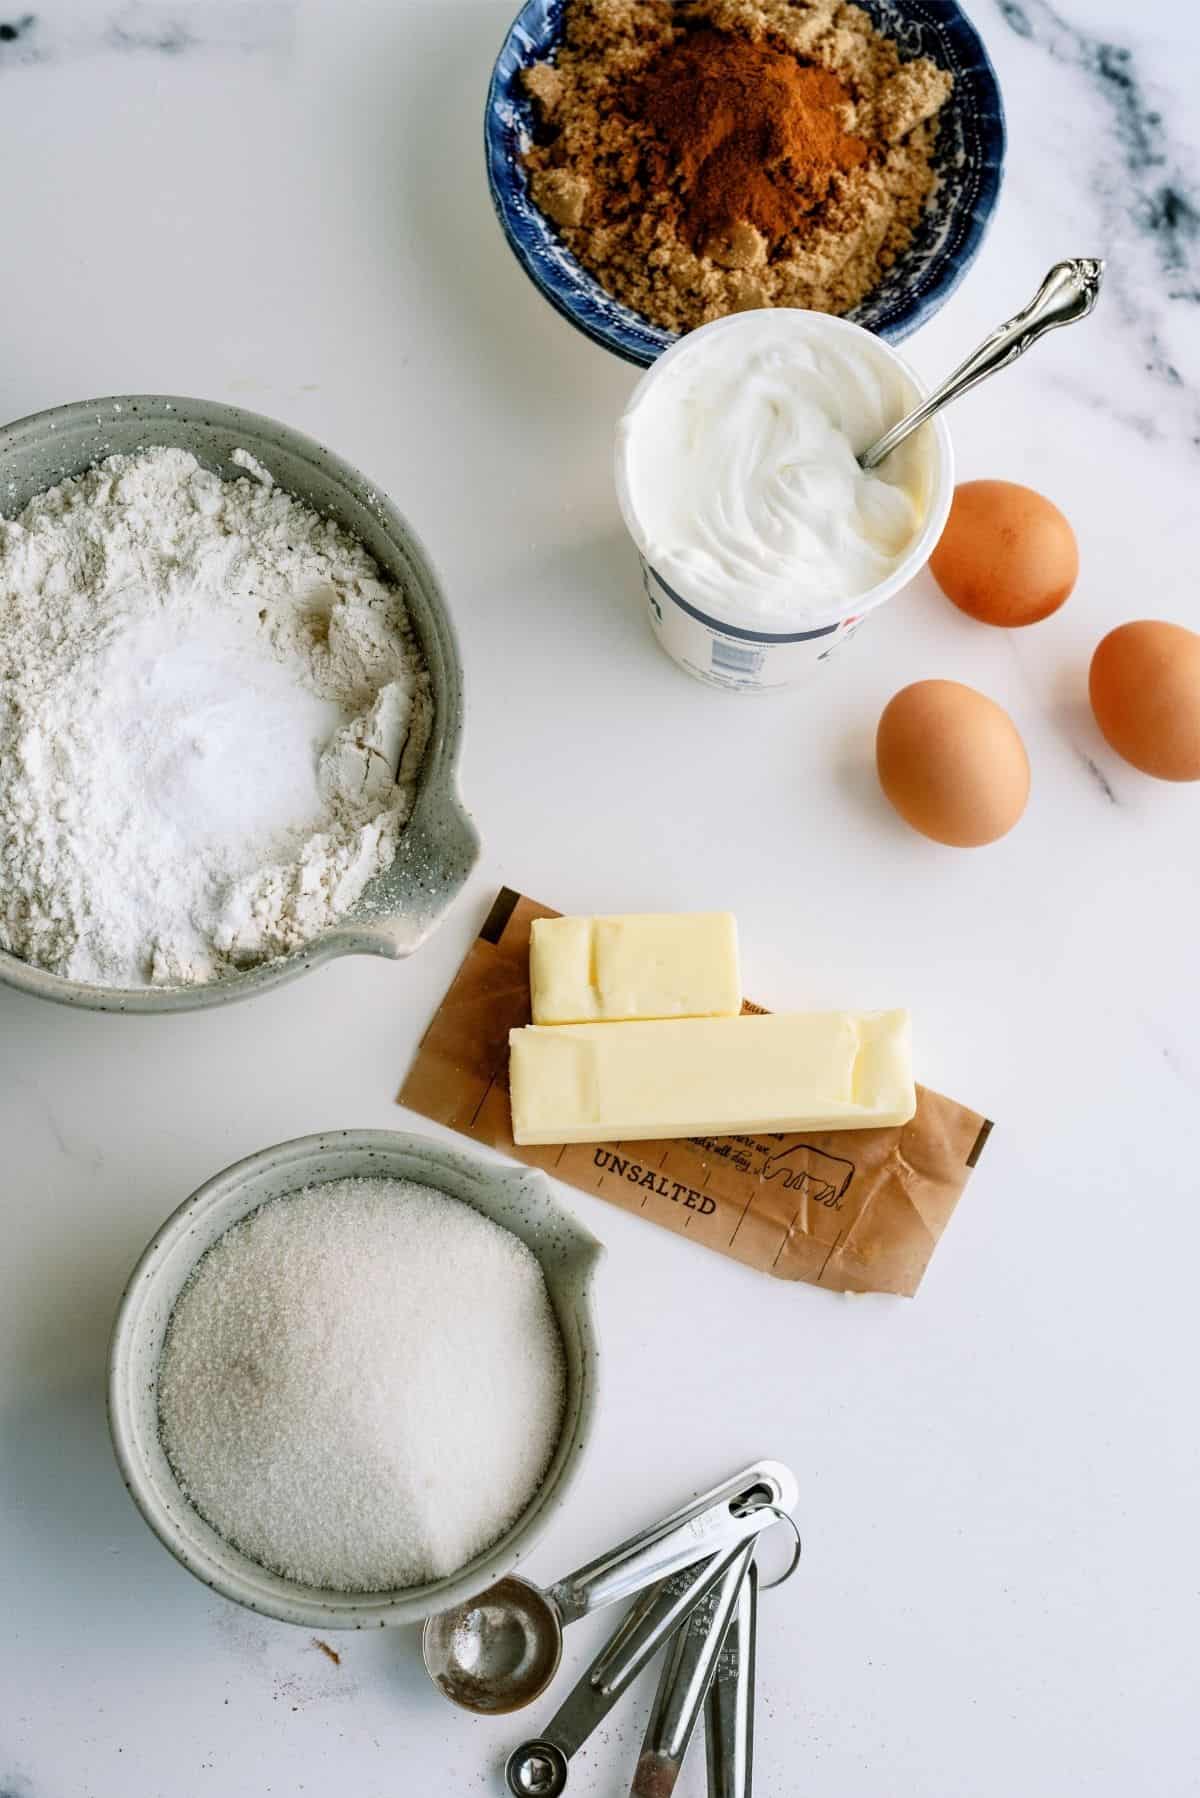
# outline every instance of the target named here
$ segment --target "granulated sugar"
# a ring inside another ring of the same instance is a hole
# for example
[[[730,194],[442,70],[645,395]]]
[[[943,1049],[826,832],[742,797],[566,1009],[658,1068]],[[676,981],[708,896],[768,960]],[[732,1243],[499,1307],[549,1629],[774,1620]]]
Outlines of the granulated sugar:
[[[0,533],[0,946],[50,970],[99,985],[193,984],[300,947],[354,904],[371,878],[389,864],[412,806],[431,721],[430,692],[403,601],[360,544],[279,488],[248,453],[234,452],[250,478],[223,481],[182,450],[155,449],[106,463],[39,495]]]
[[[163,1447],[195,1508],[242,1552],[292,1580],[330,1589],[372,1591],[400,1588],[451,1574],[502,1535],[538,1491],[561,1433],[566,1388],[562,1342],[539,1265],[520,1239],[459,1201],[413,1182],[342,1180],[270,1203],[226,1233],[204,1257],[173,1311],[159,1371],[159,1408]]]

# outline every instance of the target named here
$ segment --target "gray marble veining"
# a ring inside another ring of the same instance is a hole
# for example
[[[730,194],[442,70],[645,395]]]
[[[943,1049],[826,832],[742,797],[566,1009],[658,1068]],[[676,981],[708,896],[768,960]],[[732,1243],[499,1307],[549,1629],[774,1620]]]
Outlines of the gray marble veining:
[[[1153,378],[1160,414],[1142,410],[1124,413],[1124,422],[1144,436],[1161,436],[1168,416],[1200,448],[1200,405],[1175,338],[1188,331],[1192,356],[1196,354],[1196,327],[1179,319],[1200,301],[1200,183],[1186,147],[1177,134],[1175,113],[1165,109],[1135,45],[1086,28],[1046,0],[995,0],[997,12],[1011,30],[1087,83],[1107,122],[1097,141],[1079,132],[1079,153],[1109,241],[1100,247],[1109,257],[1108,296],[1141,353],[1145,373]]]
[[[158,0],[129,0],[126,4],[82,18],[60,7],[45,13],[21,11],[0,19],[0,72],[14,67],[64,62],[98,54],[148,53],[175,58],[189,52],[280,53],[292,46],[297,0]]]

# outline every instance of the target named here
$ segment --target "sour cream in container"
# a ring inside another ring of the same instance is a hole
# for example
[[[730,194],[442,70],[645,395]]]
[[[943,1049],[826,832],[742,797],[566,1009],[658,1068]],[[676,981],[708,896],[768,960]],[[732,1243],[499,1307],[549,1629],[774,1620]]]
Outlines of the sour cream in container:
[[[686,335],[651,367],[635,389],[617,431],[616,482],[623,517],[641,557],[651,623],[664,649],[688,672],[711,685],[745,692],[787,687],[806,675],[872,611],[906,585],[927,561],[943,530],[953,491],[953,456],[944,419],[935,417],[869,474],[858,467],[856,456],[924,396],[907,364],[878,337],[847,320],[798,309],[773,308],[733,314]]]

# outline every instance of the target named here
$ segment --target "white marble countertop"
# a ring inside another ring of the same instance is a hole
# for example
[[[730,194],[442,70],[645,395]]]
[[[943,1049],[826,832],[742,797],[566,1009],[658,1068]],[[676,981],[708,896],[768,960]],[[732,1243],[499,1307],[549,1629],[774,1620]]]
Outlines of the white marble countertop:
[[[1195,90],[1200,14],[1171,0],[976,0],[973,10],[1004,81],[1011,135],[1007,186],[985,250],[956,298],[907,348],[926,377],[948,368],[1064,254],[1106,254],[1109,286],[1093,322],[1052,339],[951,418],[962,474],[1023,478],[1058,500],[1079,529],[1084,572],[1066,610],[1028,633],[995,634],[958,616],[925,581],[885,610],[803,694],[743,703],[688,681],[651,644],[608,476],[611,428],[635,374],[578,337],[543,304],[508,255],[489,211],[480,152],[481,93],[513,0],[22,1],[0,16],[0,163],[4,178],[0,407],[8,417],[97,393],[174,390],[244,404],[301,426],[371,473],[412,517],[441,567],[464,643],[470,695],[463,785],[486,840],[483,860],[453,918],[411,964],[347,960],[249,1005],[165,1020],[77,1014],[0,991],[3,1245],[0,1262],[0,1798],[245,1798],[311,1792],[392,1798],[498,1792],[498,1763],[521,1729],[457,1715],[424,1682],[411,1631],[339,1638],[337,1667],[299,1630],[264,1622],[207,1593],[165,1554],[127,1501],[109,1453],[102,1403],[106,1337],[123,1278],[153,1228],[204,1176],[259,1146],[325,1126],[412,1126],[391,1101],[418,1036],[501,881],[578,911],[730,905],[740,913],[749,991],[778,1006],[911,1004],[923,1078],[994,1116],[999,1125],[916,1300],[852,1300],[770,1281],[577,1194],[571,1202],[610,1248],[601,1288],[606,1398],[578,1496],[532,1562],[549,1578],[755,1453],[786,1457],[801,1475],[804,1575],[763,1607],[758,1798],[991,1798],[1200,1792],[1195,1721],[1198,1471],[1195,1384],[1200,1145],[1199,790],[1151,783],[1109,754],[1085,708],[1086,660],[1104,630],[1134,616],[1195,620],[1200,266]],[[905,681],[936,674],[978,684],[1012,710],[1034,762],[1030,811],[1010,839],[977,854],[942,850],[904,831],[877,795],[869,750],[880,705]],[[627,1790],[644,1692],[596,1739],[571,1782],[579,1796]],[[679,1790],[699,1798],[700,1755]]]

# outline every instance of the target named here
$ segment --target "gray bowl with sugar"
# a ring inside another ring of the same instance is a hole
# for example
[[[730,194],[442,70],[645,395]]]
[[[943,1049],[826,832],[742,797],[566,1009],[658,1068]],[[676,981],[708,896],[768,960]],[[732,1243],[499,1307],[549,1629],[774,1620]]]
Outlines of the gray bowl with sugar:
[[[456,634],[431,560],[403,515],[364,475],[304,434],[269,418],[218,403],[171,396],[131,395],[72,403],[0,427],[0,516],[13,517],[37,494],[115,454],[161,446],[188,449],[206,467],[228,479],[244,473],[231,459],[238,448],[248,450],[286,490],[361,540],[387,577],[402,588],[431,679],[436,712],[415,806],[392,865],[371,882],[351,912],[300,950],[204,984],[113,988],[80,983],[0,950],[0,981],[35,996],[86,1008],[122,1012],[171,1012],[206,1007],[254,996],[341,954],[366,953],[395,958],[410,954],[436,929],[479,857],[479,836],[458,794],[458,766],[463,726],[462,668]]]
[[[152,1530],[179,1561],[208,1586],[254,1611],[312,1629],[359,1628],[412,1623],[464,1601],[522,1563],[572,1487],[590,1434],[596,1395],[598,1346],[590,1282],[603,1248],[556,1198],[546,1176],[453,1151],[419,1135],[376,1130],[326,1132],[276,1145],[231,1166],[205,1183],[168,1219],[146,1249],[129,1279],[114,1326],[109,1359],[108,1416],[115,1453],[125,1485]],[[175,1302],[201,1257],[227,1230],[264,1204],[313,1185],[364,1177],[400,1178],[423,1183],[467,1204],[521,1238],[539,1261],[563,1341],[567,1369],[565,1410],[561,1434],[545,1479],[524,1511],[498,1541],[448,1578],[389,1592],[340,1592],[302,1586],[269,1571],[226,1541],[199,1515],[181,1488],[160,1441],[157,1375],[166,1331]]]

